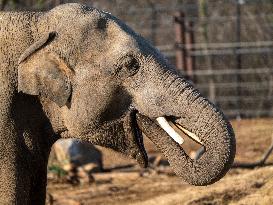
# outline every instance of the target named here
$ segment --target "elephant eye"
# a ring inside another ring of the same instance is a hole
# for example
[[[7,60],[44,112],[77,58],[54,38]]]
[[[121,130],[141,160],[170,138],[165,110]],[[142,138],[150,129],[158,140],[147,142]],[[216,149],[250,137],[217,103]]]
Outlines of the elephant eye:
[[[132,72],[136,72],[139,68],[140,66],[138,62],[135,58],[131,58],[130,61],[125,64],[125,67]]]
[[[121,58],[121,62],[120,66],[118,66],[116,73],[118,75],[121,77],[129,77],[135,74],[136,74],[140,67],[139,63],[137,59],[130,55],[129,56],[125,56],[122,60]]]

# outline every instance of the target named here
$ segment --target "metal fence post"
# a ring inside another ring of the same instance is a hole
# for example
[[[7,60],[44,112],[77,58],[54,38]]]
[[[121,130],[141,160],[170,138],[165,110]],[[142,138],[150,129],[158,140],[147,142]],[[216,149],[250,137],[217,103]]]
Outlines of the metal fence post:
[[[238,44],[241,43],[241,4],[243,4],[243,1],[241,0],[236,0],[236,40]],[[241,118],[242,113],[241,112],[241,93],[242,95],[241,86],[241,81],[242,81],[240,73],[238,73],[236,81],[237,85],[236,89],[238,101],[237,99],[237,107],[238,111],[237,118]],[[240,48],[240,46],[239,45],[236,49],[236,66],[239,71],[242,69],[242,63],[241,54],[237,52]]]
[[[195,57],[192,55],[191,54],[192,51],[194,51],[194,46],[193,46],[195,42],[194,35],[194,22],[192,21],[188,21],[186,25],[187,25],[186,34],[186,46],[187,44],[186,53],[186,62],[187,66],[186,67],[186,71],[187,75],[190,80],[194,81],[194,77],[193,72],[195,69]]]
[[[187,70],[186,65],[187,67],[186,60],[185,41],[185,16],[183,12],[181,11],[175,13],[174,22],[175,35],[175,39],[176,45],[175,44],[176,54],[176,64],[177,70],[183,73],[183,71]]]

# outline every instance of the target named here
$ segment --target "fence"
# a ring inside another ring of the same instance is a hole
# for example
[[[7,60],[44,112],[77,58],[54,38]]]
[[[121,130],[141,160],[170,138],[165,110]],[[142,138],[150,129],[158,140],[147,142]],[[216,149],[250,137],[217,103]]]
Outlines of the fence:
[[[201,1],[191,1],[191,4],[179,4],[175,5],[171,4],[164,8],[160,6],[143,10],[134,10],[136,19],[143,17],[145,21],[135,21],[127,20],[128,24],[132,26],[145,37],[155,44],[176,67],[181,73],[193,81],[197,88],[208,98],[224,110],[227,115],[232,118],[241,117],[266,117],[273,116],[273,43],[273,1],[214,1],[199,0]]]
[[[252,117],[273,116],[273,69],[269,68],[256,68],[254,69],[245,69],[237,70],[239,69],[219,70],[201,70],[193,72],[195,79],[203,79],[198,82],[197,81],[196,85],[201,91],[205,95],[209,97],[212,101],[223,109],[228,116],[233,117]],[[238,76],[245,80],[238,81]],[[258,77],[261,80],[257,80]]]
[[[226,114],[230,117],[258,117],[273,116],[273,60],[273,43],[272,39],[273,33],[273,16],[272,11],[265,13],[258,13],[240,12],[245,7],[235,3],[232,15],[227,15],[209,16],[205,15],[193,16],[187,16],[186,12],[182,9],[178,12],[172,11],[174,31],[175,41],[169,44],[158,45],[158,47],[176,66],[179,71],[185,76],[192,80],[198,89],[212,101],[223,109]],[[170,42],[167,38],[170,35],[160,31],[160,24],[157,28],[158,34],[162,39],[166,34],[166,39],[161,41]],[[170,17],[168,23],[170,26]]]
[[[247,55],[253,55],[258,59],[260,55],[267,54],[268,58],[272,57],[273,49],[273,41],[255,41],[241,42],[241,14],[237,7],[237,16],[232,20],[236,20],[235,25],[236,42],[214,43],[195,43],[195,35],[194,24],[199,20],[191,17],[187,19],[184,12],[180,11],[175,14],[174,22],[176,41],[175,46],[171,47],[161,47],[160,49],[166,52],[169,58],[175,56],[177,69],[188,78],[192,80],[201,91],[205,95],[212,101],[223,109],[228,116],[233,117],[254,117],[273,116],[273,66],[260,68],[260,67],[252,68],[253,64],[243,68],[242,59]],[[223,56],[234,62],[235,68],[230,67],[229,63],[225,63],[224,69],[214,68],[211,61]],[[206,69],[202,70],[197,70],[196,63],[202,56],[210,66]],[[222,21],[226,18],[221,18],[214,19],[214,21]],[[209,19],[201,18],[200,21],[205,21]]]

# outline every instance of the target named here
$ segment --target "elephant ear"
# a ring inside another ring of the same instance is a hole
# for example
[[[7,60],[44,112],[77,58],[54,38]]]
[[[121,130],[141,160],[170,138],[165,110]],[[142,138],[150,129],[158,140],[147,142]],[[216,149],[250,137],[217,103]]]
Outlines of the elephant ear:
[[[51,52],[47,52],[45,48],[56,37],[55,33],[49,33],[33,44],[28,48],[25,51],[21,56],[19,60],[18,75],[18,92],[22,92],[26,94],[33,95],[37,95],[48,98],[53,101],[61,107],[65,105],[69,99],[72,91],[70,78],[71,80],[72,71],[62,59],[57,55]]]

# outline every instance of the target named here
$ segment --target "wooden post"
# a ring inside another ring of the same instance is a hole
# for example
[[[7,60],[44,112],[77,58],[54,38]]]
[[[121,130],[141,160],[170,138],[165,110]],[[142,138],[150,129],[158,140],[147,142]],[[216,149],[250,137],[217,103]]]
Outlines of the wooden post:
[[[194,47],[193,46],[195,42],[194,35],[194,23],[193,21],[189,21],[188,23],[187,21],[186,44],[187,48],[186,49],[187,53],[186,51],[186,73],[189,79],[193,81],[194,79],[193,71],[195,70],[195,57],[191,55],[191,52],[194,51]]]
[[[216,89],[214,77],[213,75],[210,75],[208,79],[209,91],[208,89],[209,95],[209,99],[214,103],[216,103]],[[206,0],[200,0],[199,3],[199,14],[200,18],[208,18],[208,6],[209,2]],[[208,48],[209,38],[208,26],[208,22],[204,21],[205,22],[201,23],[201,29],[202,35],[204,39],[205,44],[204,48],[207,52]],[[205,57],[206,65],[207,63],[207,68],[210,73],[212,73],[213,61],[213,60],[212,56],[208,55]]]
[[[0,9],[1,11],[4,10],[6,5],[7,5],[8,1],[9,0],[1,0],[0,3]]]
[[[242,0],[236,0],[236,40],[238,44],[241,42],[241,4],[243,3]],[[237,118],[240,119],[242,114],[241,111],[241,89],[240,84],[241,86],[241,81],[242,81],[240,72],[239,73],[238,71],[237,78],[237,108],[238,112],[237,114]],[[239,71],[242,69],[241,53],[236,53],[236,58],[237,70]],[[240,48],[240,46],[238,46],[236,50],[238,51]]]
[[[175,32],[176,51],[176,64],[177,70],[181,72],[182,73],[187,70],[186,65],[187,67],[186,60],[185,41],[185,21],[184,17],[185,17],[184,13],[181,11],[175,13],[174,21],[175,25],[174,24]]]
[[[59,5],[64,3],[64,1],[62,0],[55,0],[55,5]]]

